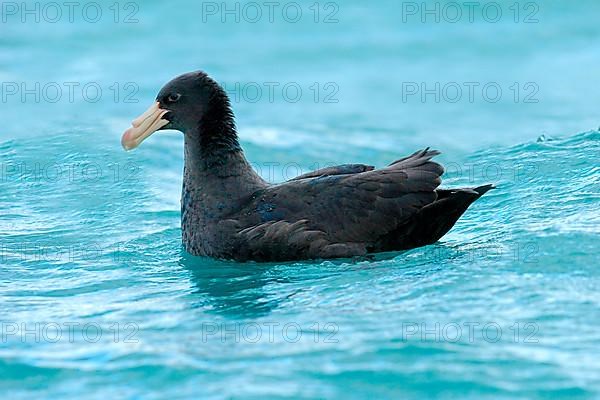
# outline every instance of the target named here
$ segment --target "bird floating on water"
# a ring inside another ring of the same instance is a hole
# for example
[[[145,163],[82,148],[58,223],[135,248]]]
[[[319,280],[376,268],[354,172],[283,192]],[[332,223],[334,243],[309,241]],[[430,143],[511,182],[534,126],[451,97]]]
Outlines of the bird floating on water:
[[[204,72],[199,71],[181,75],[165,85],[150,108],[133,122],[122,138],[122,145],[127,151],[135,148],[156,131],[170,129],[181,131],[184,135],[184,165],[181,207],[182,240],[185,250],[193,255],[241,261],[287,261],[309,259],[347,258],[372,253],[406,250],[435,243],[447,233],[471,204],[494,186],[488,185],[473,188],[439,189],[444,168],[431,159],[440,152],[426,148],[378,170],[369,165],[349,164],[321,169],[279,184],[269,184],[254,171],[245,157],[239,142],[230,102],[224,90]]]

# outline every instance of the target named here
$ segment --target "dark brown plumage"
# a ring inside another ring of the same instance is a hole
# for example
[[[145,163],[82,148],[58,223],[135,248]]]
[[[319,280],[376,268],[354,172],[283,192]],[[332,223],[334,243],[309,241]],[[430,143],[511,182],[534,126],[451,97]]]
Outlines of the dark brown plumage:
[[[123,145],[128,149],[135,147],[156,130],[176,129],[185,133],[185,161],[182,200],[182,231],[184,248],[191,254],[243,261],[279,261],[360,256],[370,253],[409,249],[434,243],[447,233],[471,204],[494,186],[488,185],[472,189],[439,190],[443,168],[431,159],[439,152],[427,149],[417,152],[380,169],[360,164],[344,165],[319,170],[276,185],[270,185],[257,175],[246,160],[237,138],[233,115],[225,92],[203,72],[195,72],[175,78],[161,90],[157,98],[157,104],[141,117],[123,137]]]

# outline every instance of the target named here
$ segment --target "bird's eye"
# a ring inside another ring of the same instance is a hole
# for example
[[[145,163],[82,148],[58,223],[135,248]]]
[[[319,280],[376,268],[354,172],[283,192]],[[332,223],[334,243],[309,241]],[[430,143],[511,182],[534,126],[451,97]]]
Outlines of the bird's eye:
[[[170,95],[169,94],[168,100],[170,103],[174,103],[178,101],[181,97],[181,94],[175,93]]]

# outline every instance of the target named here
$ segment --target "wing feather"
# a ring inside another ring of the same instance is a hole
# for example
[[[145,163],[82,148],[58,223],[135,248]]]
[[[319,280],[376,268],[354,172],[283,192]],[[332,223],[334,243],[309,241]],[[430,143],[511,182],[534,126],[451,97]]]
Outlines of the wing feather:
[[[248,206],[247,212],[250,216],[245,228],[238,231],[238,239],[245,252],[255,259],[292,259],[300,257],[311,258],[332,256],[339,257],[364,254],[382,237],[395,230],[422,208],[434,202],[437,198],[436,190],[441,183],[441,176],[444,171],[443,166],[430,160],[440,152],[426,149],[396,161],[385,168],[373,170],[358,168],[362,172],[334,175],[318,175],[312,178],[296,179],[268,188]],[[336,171],[348,171],[346,165]],[[268,203],[268,213],[262,211]]]

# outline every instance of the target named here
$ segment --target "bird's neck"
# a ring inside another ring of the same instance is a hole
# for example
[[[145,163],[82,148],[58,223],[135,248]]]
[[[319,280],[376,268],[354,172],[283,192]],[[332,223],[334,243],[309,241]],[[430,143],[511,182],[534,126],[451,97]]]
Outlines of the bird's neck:
[[[219,144],[209,148],[195,140],[189,139],[186,136],[184,151],[184,179],[193,186],[198,185],[207,186],[205,184],[221,182],[229,184],[233,182],[241,183],[246,182],[250,184],[255,181],[264,182],[252,168],[250,164],[247,160],[241,148],[224,147]],[[211,187],[204,187],[203,190],[211,190]]]
[[[197,213],[219,217],[235,209],[243,199],[267,185],[265,181],[255,172],[245,157],[239,144],[235,130],[224,131],[222,126],[218,135],[212,134],[207,131],[198,131],[199,135],[185,134],[184,164],[184,174],[182,200],[182,210],[189,208],[192,204]],[[203,129],[208,128],[204,124]]]

